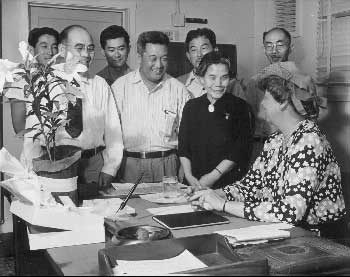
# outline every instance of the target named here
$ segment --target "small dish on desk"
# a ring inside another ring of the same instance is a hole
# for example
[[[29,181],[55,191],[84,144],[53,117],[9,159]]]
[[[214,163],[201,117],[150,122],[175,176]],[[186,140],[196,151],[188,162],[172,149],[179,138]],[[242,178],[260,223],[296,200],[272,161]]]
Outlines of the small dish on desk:
[[[165,239],[172,238],[172,234],[170,230],[162,227],[153,226],[149,225],[137,225],[139,226],[134,226],[121,229],[117,233],[111,241],[115,244],[122,245],[126,245],[135,244],[153,241]]]

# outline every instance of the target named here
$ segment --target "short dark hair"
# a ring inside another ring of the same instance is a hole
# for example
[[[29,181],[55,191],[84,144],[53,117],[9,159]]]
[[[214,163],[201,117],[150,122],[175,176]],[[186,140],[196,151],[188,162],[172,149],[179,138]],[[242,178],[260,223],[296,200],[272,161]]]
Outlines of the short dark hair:
[[[87,32],[89,31],[84,27],[80,25],[71,25],[69,26],[68,26],[62,30],[59,36],[59,43],[61,43],[65,42],[68,38],[69,32],[74,29],[82,29],[86,31]]]
[[[227,66],[229,71],[229,75],[230,77],[232,76],[232,72],[230,70],[230,61],[228,56],[223,53],[219,51],[213,51],[208,53],[203,56],[199,65],[196,71],[196,75],[201,76],[199,77],[204,77],[209,67],[210,66],[214,64],[223,64]]]
[[[216,46],[216,36],[214,32],[211,29],[207,28],[199,28],[195,30],[190,30],[187,34],[185,42],[187,53],[189,50],[189,45],[192,40],[198,37],[200,37],[202,36],[207,38],[210,42],[213,48],[217,47]]]
[[[103,30],[100,35],[100,42],[102,49],[104,49],[106,45],[106,41],[110,39],[123,38],[128,46],[130,45],[130,39],[129,35],[126,31],[122,26],[115,25],[111,25]]]
[[[168,37],[165,33],[158,31],[147,31],[149,32],[144,32],[139,35],[137,42],[137,51],[140,55],[143,54],[144,51],[147,43],[155,44],[166,45],[168,48],[169,42],[170,42]]]
[[[35,47],[38,42],[39,38],[43,35],[49,35],[54,36],[58,44],[59,38],[59,33],[55,29],[48,27],[43,27],[41,28],[36,28],[32,29],[29,33],[28,40],[29,45],[33,47]]]
[[[290,44],[292,40],[291,39],[291,34],[285,29],[281,27],[275,27],[263,33],[263,42],[265,42],[265,38],[267,34],[268,35],[270,32],[278,30],[279,31],[283,32],[288,39]]]

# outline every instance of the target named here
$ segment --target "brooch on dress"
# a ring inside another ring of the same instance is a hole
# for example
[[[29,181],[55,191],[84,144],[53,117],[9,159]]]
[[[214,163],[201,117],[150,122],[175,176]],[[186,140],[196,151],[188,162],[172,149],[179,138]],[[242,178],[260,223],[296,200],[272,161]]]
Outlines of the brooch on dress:
[[[214,113],[215,108],[213,104],[210,104],[208,107],[208,111],[212,113],[213,111]]]
[[[229,120],[230,116],[230,114],[228,113],[224,113],[225,115],[225,119],[228,120]]]

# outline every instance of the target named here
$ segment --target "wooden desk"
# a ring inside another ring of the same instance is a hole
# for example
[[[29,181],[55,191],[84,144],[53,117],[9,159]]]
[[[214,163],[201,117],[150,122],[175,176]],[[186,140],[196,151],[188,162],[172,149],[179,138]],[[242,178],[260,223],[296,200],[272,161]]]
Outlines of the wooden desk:
[[[99,275],[98,255],[98,251],[106,246],[105,242],[96,244],[84,245],[48,249],[47,252],[49,258],[58,275]],[[265,224],[260,222],[254,222],[231,216],[225,214],[225,217],[230,218],[230,224],[208,226],[177,230],[173,230],[172,232],[175,238],[197,235],[208,234],[220,230],[239,228]],[[128,204],[136,209],[137,216],[125,222],[122,222],[119,227],[122,228],[130,226],[146,224],[148,225],[161,226],[152,219],[152,215],[145,210],[148,208],[152,208],[160,206],[141,199],[135,198],[129,201]],[[293,228],[291,233],[292,237],[309,236],[313,234],[300,228]]]

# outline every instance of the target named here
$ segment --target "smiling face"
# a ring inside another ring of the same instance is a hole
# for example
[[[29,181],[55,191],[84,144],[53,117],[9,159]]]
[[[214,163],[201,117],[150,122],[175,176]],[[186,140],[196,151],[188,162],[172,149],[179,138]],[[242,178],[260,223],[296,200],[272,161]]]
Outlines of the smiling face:
[[[205,36],[201,36],[196,38],[195,38],[190,41],[189,46],[188,52],[186,52],[186,55],[188,59],[194,68],[195,69],[197,69],[203,56],[208,53],[212,51],[213,51],[213,47],[208,38],[204,37]]]
[[[106,45],[102,52],[103,54],[106,58],[108,65],[114,68],[118,68],[124,66],[127,61],[129,52],[129,45],[125,42],[125,38],[123,37],[113,39],[109,39],[106,41]]]
[[[46,65],[51,58],[58,53],[58,48],[56,38],[53,36],[48,34],[44,34],[39,37],[38,41],[33,49],[34,50],[34,54],[35,56],[36,54],[38,63],[45,65]]]
[[[144,52],[139,56],[140,60],[140,72],[144,78],[145,78],[150,82],[155,83],[159,83],[162,79],[167,70],[168,60],[168,49],[166,45],[147,43],[145,47]]]
[[[288,38],[283,31],[279,30],[273,30],[266,35],[264,41],[265,54],[268,59],[270,63],[274,63],[288,61],[288,58],[291,52],[291,43]]]
[[[63,43],[64,47],[65,57],[67,57],[68,51],[72,53],[74,57],[79,57],[79,62],[84,65],[88,67],[91,63],[93,59],[95,51],[95,47],[93,43],[92,39],[89,33],[83,29],[79,28],[75,28],[71,30],[70,30],[68,35],[67,37],[67,41]]]
[[[203,85],[207,92],[207,96],[210,102],[214,102],[219,99],[223,96],[225,92],[229,82],[229,69],[227,65],[225,64],[213,64],[208,67],[208,68],[204,76],[200,78],[201,81]]]

